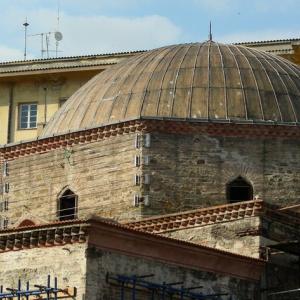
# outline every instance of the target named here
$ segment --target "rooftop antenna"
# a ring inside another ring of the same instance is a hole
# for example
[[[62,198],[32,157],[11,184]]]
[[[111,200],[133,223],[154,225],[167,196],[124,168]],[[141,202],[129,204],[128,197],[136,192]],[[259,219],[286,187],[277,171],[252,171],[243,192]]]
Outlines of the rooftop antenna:
[[[62,34],[59,30],[60,20],[60,0],[58,0],[57,3],[57,29],[54,34],[54,37],[56,41],[56,57],[58,57],[58,52],[59,42],[63,39],[63,35]]]
[[[24,23],[23,22],[24,30],[24,42],[25,46],[24,47],[24,60],[26,60],[27,56],[27,28],[29,25],[29,23],[27,21],[27,16]]]
[[[210,20],[209,31],[209,41],[212,41],[212,24]]]

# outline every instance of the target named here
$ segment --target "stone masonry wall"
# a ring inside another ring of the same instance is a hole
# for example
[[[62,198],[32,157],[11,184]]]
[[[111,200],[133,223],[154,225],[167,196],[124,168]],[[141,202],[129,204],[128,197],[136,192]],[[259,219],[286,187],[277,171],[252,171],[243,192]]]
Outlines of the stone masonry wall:
[[[260,238],[259,233],[260,221],[259,217],[252,217],[239,220],[203,226],[184,229],[162,233],[163,236],[165,236],[198,244],[231,252],[242,255],[258,258],[260,257]]]
[[[1,201],[8,199],[8,211],[0,212],[1,217],[9,219],[9,226],[17,225],[21,219],[30,219],[38,222],[45,222],[57,220],[57,200],[66,188],[70,188],[78,197],[78,218],[88,218],[95,214],[104,218],[125,219],[130,219],[140,214],[139,209],[133,206],[133,195],[139,191],[139,186],[135,186],[134,175],[140,172],[139,168],[134,166],[134,157],[140,150],[135,148],[135,134],[128,134],[85,144],[78,144],[70,148],[53,150],[43,154],[36,154],[18,158],[8,162],[9,168],[9,175],[3,177],[3,184],[9,183],[9,193],[3,193]]]
[[[2,285],[6,288],[18,288],[18,279],[22,279],[23,289],[27,281],[29,281],[32,289],[34,284],[43,285],[47,285],[47,275],[50,275],[52,279],[52,285],[54,285],[54,277],[58,277],[58,286],[62,288],[71,287],[77,287],[77,296],[74,300],[85,300],[86,266],[86,257],[85,259],[86,243],[78,244],[59,246],[54,247],[36,248],[24,250],[4,252],[0,254],[0,285]]]
[[[9,225],[17,224],[19,220],[26,217],[37,220],[52,221],[57,219],[57,198],[68,188],[78,195],[79,218],[86,218],[96,214],[103,217],[119,220],[131,220],[149,216],[165,214],[226,203],[226,184],[238,176],[243,176],[253,184],[254,195],[266,201],[284,206],[299,203],[300,187],[300,154],[298,140],[229,137],[215,137],[203,135],[175,135],[154,133],[150,134],[151,142],[146,147],[145,138],[137,149],[136,144],[136,134],[132,133],[83,144],[79,144],[69,148],[53,150],[43,154],[32,154],[9,161],[9,175],[1,178],[2,184],[9,183],[9,192],[1,194],[0,202],[8,201],[8,211],[0,212],[0,218],[9,218]],[[134,195],[149,196],[149,206],[141,204],[136,207],[132,204]],[[135,166],[134,161],[136,154],[141,156],[140,166]],[[137,184],[134,179],[135,175],[141,175]],[[146,181],[147,174],[150,181]],[[148,155],[149,161],[145,162]]]
[[[151,205],[143,209],[143,215],[147,216],[188,210],[226,203],[226,184],[239,176],[243,176],[253,185],[254,195],[265,201],[282,206],[299,203],[300,189],[300,160],[299,141],[297,140],[279,138],[275,139],[254,137],[222,137],[192,134],[181,135],[155,133],[151,135],[151,147],[143,149],[143,155],[149,155],[151,159],[150,165],[143,168],[143,172],[151,176],[151,184],[143,188],[143,193],[150,196]]]
[[[239,279],[224,275],[198,270],[194,270],[167,264],[149,259],[126,256],[122,254],[100,250],[91,247],[87,252],[87,292],[86,299],[93,300],[114,300],[120,298],[120,286],[111,284],[106,282],[107,271],[111,275],[141,276],[145,275],[154,274],[154,276],[149,278],[144,279],[156,283],[184,282],[184,286],[188,287],[195,286],[203,286],[202,290],[195,290],[195,292],[209,293],[231,293],[233,300],[253,300],[257,299],[255,293],[255,283],[251,282],[247,282]],[[149,292],[138,291],[136,295],[136,300],[144,300],[150,298]],[[128,289],[125,294],[125,299],[131,299],[132,290]],[[221,298],[227,300],[229,296],[225,296]],[[156,295],[154,299],[161,299]]]

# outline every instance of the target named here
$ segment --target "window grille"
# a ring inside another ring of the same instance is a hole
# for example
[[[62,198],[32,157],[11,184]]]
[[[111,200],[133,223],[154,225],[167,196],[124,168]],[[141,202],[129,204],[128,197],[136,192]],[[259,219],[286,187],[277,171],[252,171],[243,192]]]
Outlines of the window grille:
[[[62,194],[58,200],[58,217],[60,221],[67,220],[72,220],[77,218],[78,197],[78,196],[68,189]]]

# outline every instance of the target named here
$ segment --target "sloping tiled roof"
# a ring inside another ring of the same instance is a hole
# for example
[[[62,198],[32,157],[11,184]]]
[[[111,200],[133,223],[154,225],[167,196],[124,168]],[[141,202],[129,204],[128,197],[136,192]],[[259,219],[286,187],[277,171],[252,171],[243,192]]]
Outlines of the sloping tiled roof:
[[[279,44],[288,44],[292,42],[300,42],[300,38],[293,38],[291,39],[283,39],[273,40],[257,41],[243,42],[233,43],[236,45],[262,45]]]
[[[246,217],[251,217],[260,214],[263,209],[263,200],[251,200],[253,201],[248,201],[231,204],[222,205],[205,208],[179,213],[171,214],[160,217],[145,219],[141,221],[127,223],[126,225],[130,228],[153,233],[159,233],[193,227],[202,226],[245,218]]]
[[[37,59],[22,61],[0,62],[0,74],[27,72],[49,70],[69,69],[78,68],[96,68],[100,66],[105,66],[114,64],[124,59],[145,51],[133,51],[131,52],[125,52],[105,54],[92,55],[76,56],[55,58],[43,59]]]
[[[86,241],[86,237],[91,234],[91,230],[89,228],[98,226],[110,228],[114,230],[135,234],[146,237],[151,237],[158,240],[165,241],[175,242],[179,244],[194,247],[215,253],[222,253],[229,256],[251,261],[262,262],[262,260],[214,248],[203,245],[196,245],[193,243],[186,241],[163,236],[150,232],[144,232],[125,224],[121,224],[109,219],[97,218],[88,219],[81,219],[62,221],[56,221],[45,224],[32,225],[0,230],[0,253],[12,250],[17,250],[29,248],[49,246],[57,246],[65,243],[84,242]]]
[[[225,222],[232,221],[255,216],[264,216],[283,223],[296,225],[300,226],[300,213],[295,211],[285,210],[278,206],[267,203],[261,200],[250,200],[252,201],[247,201],[204,208],[178,213],[170,214],[162,216],[149,218],[138,221],[125,223],[126,226],[132,229],[156,234],[183,229],[198,227]]]

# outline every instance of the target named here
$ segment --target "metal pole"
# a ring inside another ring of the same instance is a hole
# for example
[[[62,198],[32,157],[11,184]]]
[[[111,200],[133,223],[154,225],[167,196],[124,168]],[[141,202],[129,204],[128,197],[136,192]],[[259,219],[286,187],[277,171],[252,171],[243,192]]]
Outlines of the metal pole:
[[[21,281],[19,278],[18,283],[18,296],[17,294],[18,300],[22,299],[21,298],[20,294],[21,290]]]
[[[133,287],[132,296],[132,300],[135,300],[136,298],[136,278],[134,275],[133,280]]]
[[[46,125],[47,121],[47,87],[44,87],[44,125]]]
[[[55,290],[54,295],[54,300],[57,300],[57,288],[58,286],[57,281],[57,277],[55,277],[54,282],[54,286]]]
[[[269,296],[276,295],[287,294],[291,293],[300,292],[300,288],[296,289],[294,289],[282,291],[272,293],[268,294]]]
[[[124,290],[124,284],[126,283],[122,282],[121,285],[121,292],[120,299],[123,300],[125,299]]]
[[[48,275],[48,279],[47,286],[49,290],[50,288],[50,275]],[[50,293],[48,289],[47,292],[47,300],[50,300]]]
[[[44,35],[45,34],[41,33],[41,57],[43,60],[44,56]]]
[[[29,290],[29,282],[28,280],[26,287],[27,293]],[[26,300],[29,300],[29,296],[30,295],[26,294]]]
[[[25,41],[24,54],[24,60],[26,60],[27,56],[27,28],[29,25],[28,21],[27,23],[27,17],[24,24],[23,22],[24,30],[24,37]]]

